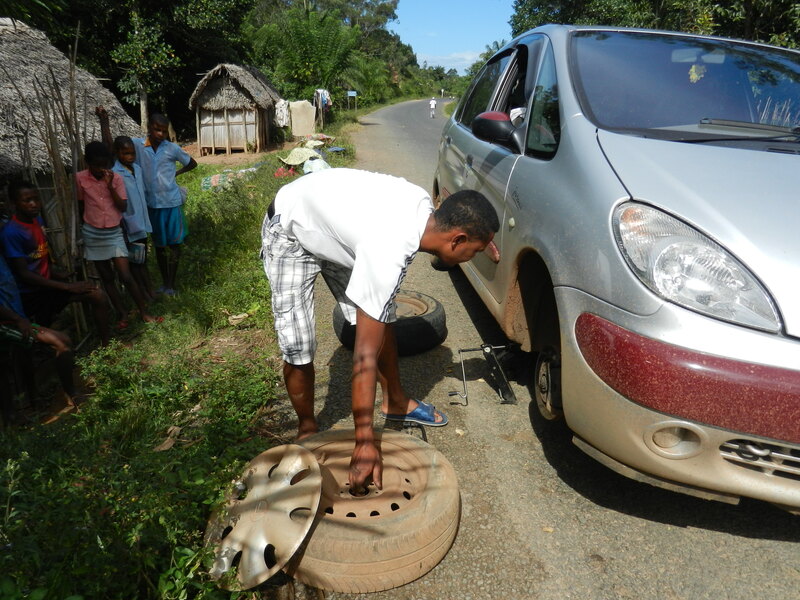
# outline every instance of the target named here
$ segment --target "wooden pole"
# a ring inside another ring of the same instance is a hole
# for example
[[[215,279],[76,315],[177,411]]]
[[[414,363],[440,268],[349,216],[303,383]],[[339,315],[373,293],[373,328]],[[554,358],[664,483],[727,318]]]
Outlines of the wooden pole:
[[[254,148],[256,153],[261,152],[261,110],[257,105],[254,109]],[[247,131],[247,128],[245,124],[245,131]]]
[[[216,135],[215,118],[215,112],[217,111],[211,110],[212,137],[212,141],[211,154],[214,155],[216,150],[216,140],[215,133]]]
[[[203,150],[201,140],[200,115],[200,108],[199,103],[196,109],[196,121],[197,143],[199,156],[203,156]]]
[[[226,154],[231,155],[231,138],[230,123],[228,109],[224,107],[224,115],[226,131]]]

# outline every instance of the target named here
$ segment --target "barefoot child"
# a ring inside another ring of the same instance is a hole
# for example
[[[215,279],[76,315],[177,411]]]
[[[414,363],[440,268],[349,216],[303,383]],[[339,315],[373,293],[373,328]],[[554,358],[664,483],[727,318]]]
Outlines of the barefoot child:
[[[183,205],[185,201],[184,194],[176,182],[176,177],[195,168],[198,163],[179,147],[168,139],[169,120],[161,114],[152,114],[148,121],[148,137],[133,139],[136,149],[136,162],[141,166],[144,177],[146,197],[150,218],[153,230],[152,237],[162,281],[161,292],[168,296],[175,296],[177,272],[182,245],[187,234]],[[184,166],[176,171],[176,162],[180,162]]]
[[[140,290],[147,301],[153,300],[154,296],[146,263],[147,257],[147,235],[152,232],[145,196],[144,180],[140,166],[135,162],[136,152],[132,139],[127,136],[118,136],[113,143],[113,150],[116,161],[111,171],[122,177],[127,197],[127,208],[123,215],[129,258],[130,270],[138,285]]]
[[[105,290],[120,318],[118,329],[127,327],[127,312],[115,283],[112,263],[133,299],[144,322],[155,322],[156,318],[147,313],[145,300],[129,268],[128,253],[121,226],[122,214],[127,209],[127,198],[122,178],[108,169],[112,154],[102,142],[90,142],[85,149],[85,160],[88,168],[76,174],[79,206],[83,217],[82,233],[84,244],[84,258],[94,263]]]

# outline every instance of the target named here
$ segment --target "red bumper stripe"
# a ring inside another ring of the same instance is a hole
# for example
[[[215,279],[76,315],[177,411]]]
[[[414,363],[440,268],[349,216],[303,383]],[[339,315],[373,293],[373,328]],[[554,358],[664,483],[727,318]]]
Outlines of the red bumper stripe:
[[[648,408],[681,418],[739,432],[800,444],[800,371],[748,363],[692,351],[638,335],[595,315],[583,312],[576,322],[575,333],[581,353],[591,368],[607,385],[626,398]]]

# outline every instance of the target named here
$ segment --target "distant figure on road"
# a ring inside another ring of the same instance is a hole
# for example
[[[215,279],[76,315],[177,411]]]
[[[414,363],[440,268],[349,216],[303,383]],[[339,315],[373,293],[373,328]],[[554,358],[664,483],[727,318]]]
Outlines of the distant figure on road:
[[[437,104],[435,97],[432,97],[429,103],[430,109],[430,117],[433,118],[435,117],[435,112]]]
[[[451,267],[468,260],[491,245],[500,224],[495,210],[483,194],[466,189],[445,198],[435,213],[429,194],[423,189],[399,177],[351,169],[336,168],[310,173],[280,189],[262,225],[262,258],[270,285],[275,327],[284,362],[283,373],[288,395],[299,420],[297,437],[298,441],[319,431],[314,412],[315,346],[314,279],[321,272],[347,319],[356,326],[351,385],[356,444],[351,459],[349,481],[352,489],[360,491],[371,480],[381,488],[382,458],[373,436],[373,416],[377,383],[383,392],[381,409],[384,419],[434,426],[445,426],[448,418],[429,404],[409,398],[401,387],[396,340],[392,324],[396,320],[395,299],[408,267],[418,250],[435,255],[438,267]]]

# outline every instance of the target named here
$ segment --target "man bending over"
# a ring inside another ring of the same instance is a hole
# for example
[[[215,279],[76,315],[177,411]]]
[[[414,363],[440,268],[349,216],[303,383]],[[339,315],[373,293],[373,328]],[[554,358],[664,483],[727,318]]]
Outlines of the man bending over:
[[[485,197],[476,191],[464,190],[447,197],[434,213],[432,202],[425,190],[398,177],[350,169],[329,169],[306,175],[280,189],[262,226],[264,268],[270,283],[275,326],[284,361],[284,379],[289,397],[298,418],[298,441],[319,431],[314,413],[314,356],[316,348],[313,285],[318,272],[322,274],[348,321],[356,325],[352,378],[352,407],[355,429],[355,446],[350,465],[350,489],[360,490],[371,481],[381,488],[382,463],[380,453],[375,444],[372,421],[376,387],[379,382],[383,393],[381,411],[386,419],[406,419],[430,426],[444,426],[448,418],[428,404],[410,399],[401,388],[396,341],[392,324],[396,319],[394,301],[410,263],[418,251],[434,254],[437,266],[445,269],[467,261],[490,246],[492,260],[500,260],[491,239],[499,228],[497,213]]]

